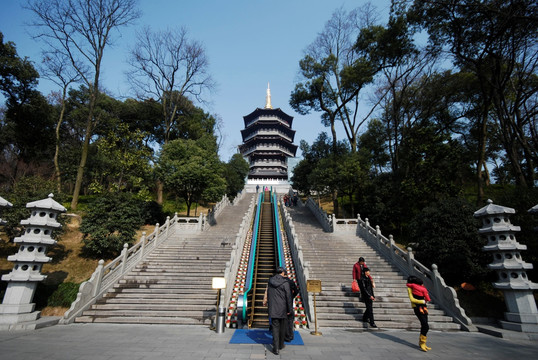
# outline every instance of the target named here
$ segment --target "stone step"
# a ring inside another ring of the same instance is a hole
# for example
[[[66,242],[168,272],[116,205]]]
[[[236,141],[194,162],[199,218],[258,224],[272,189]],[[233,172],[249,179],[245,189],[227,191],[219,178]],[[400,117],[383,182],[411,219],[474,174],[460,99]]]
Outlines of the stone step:
[[[363,313],[365,309],[364,307],[357,307],[349,306],[344,308],[340,307],[317,307],[319,313],[330,314],[348,314]],[[378,313],[391,314],[402,314],[406,315],[415,316],[413,310],[409,308],[398,307],[394,307],[374,307],[374,314]],[[444,311],[435,309],[429,309],[429,314],[437,316],[444,316]]]
[[[401,322],[406,321],[410,322],[419,321],[414,314],[404,315],[406,314],[395,314],[380,312],[376,312],[374,309],[374,317],[376,321],[390,321]],[[320,322],[323,320],[340,320],[347,321],[353,319],[360,321],[362,318],[363,313],[358,313],[358,312],[354,314],[320,313],[317,314],[317,317]],[[440,315],[428,316],[429,322],[446,322],[451,323],[453,318],[446,316]]]
[[[197,317],[214,316],[216,312],[215,307],[211,308],[208,307],[207,309],[189,310],[179,310],[179,309],[167,311],[151,310],[135,309],[137,310],[122,309],[100,310],[88,310],[84,312],[84,315],[93,316],[115,316],[138,317],[142,317],[147,316],[154,317],[158,316],[167,317]]]
[[[75,319],[75,322],[80,323],[120,323],[127,324],[157,324],[180,325],[209,325],[213,322],[212,318],[180,316],[181,317],[144,316],[133,317],[117,316],[108,316],[103,315],[99,316],[81,316]]]
[[[114,285],[115,287],[132,288],[159,288],[182,289],[192,289],[192,285],[196,283],[201,284],[206,284],[209,286],[205,289],[197,289],[197,291],[211,293],[215,294],[215,290],[211,289],[211,282],[206,280],[202,282],[189,282],[185,281],[181,282],[177,280],[157,279],[151,282],[135,282],[131,280],[127,281],[124,278]]]
[[[97,304],[105,303],[108,304],[133,304],[137,303],[142,304],[174,304],[176,305],[180,303],[177,296],[173,298],[164,298],[156,299],[153,297],[119,297],[113,297],[103,298],[98,301]],[[202,304],[200,303],[209,304],[215,304],[215,298],[209,299],[204,299],[196,298],[192,297],[192,299],[183,297],[181,304]]]
[[[130,303],[114,303],[96,304],[92,305],[91,310],[122,310],[127,311],[132,310],[148,312],[146,311],[207,311],[215,311],[216,301],[201,301],[198,303],[187,303],[167,304],[151,303],[153,304],[145,303],[136,304]]]
[[[404,322],[382,321],[374,320],[379,330],[390,329],[397,329],[415,331],[417,332],[417,340],[418,338],[418,332],[420,329],[420,324],[415,317],[415,321]],[[358,321],[354,320],[325,320],[318,326],[325,327],[332,327],[368,329],[368,323],[362,323],[360,318]],[[458,331],[462,329],[457,323],[444,323],[429,322],[430,330],[439,331]]]

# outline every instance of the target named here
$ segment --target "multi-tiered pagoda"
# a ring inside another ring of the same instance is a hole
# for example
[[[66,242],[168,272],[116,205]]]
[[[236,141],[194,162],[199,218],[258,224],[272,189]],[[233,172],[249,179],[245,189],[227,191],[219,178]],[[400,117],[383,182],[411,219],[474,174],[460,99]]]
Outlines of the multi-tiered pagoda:
[[[288,184],[288,158],[295,157],[297,146],[293,144],[295,134],[295,130],[291,130],[293,118],[285,113],[279,108],[273,109],[271,102],[271,97],[269,85],[268,84],[266,100],[266,104],[263,109],[258,108],[248,115],[244,116],[245,129],[241,130],[243,144],[239,146],[239,151],[246,158],[250,165],[247,184],[271,185],[284,184]]]

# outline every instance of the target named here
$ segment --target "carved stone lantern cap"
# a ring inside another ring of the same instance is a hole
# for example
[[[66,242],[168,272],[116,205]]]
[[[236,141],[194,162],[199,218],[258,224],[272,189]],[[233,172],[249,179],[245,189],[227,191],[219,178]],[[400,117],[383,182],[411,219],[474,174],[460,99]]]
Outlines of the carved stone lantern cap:
[[[490,199],[488,199],[488,205],[478,210],[474,213],[474,217],[482,217],[490,215],[499,214],[515,214],[515,209],[498,205],[493,204],[493,201]]]
[[[66,212],[66,208],[57,202],[53,200],[53,193],[49,194],[47,199],[40,200],[28,203],[27,202],[26,208],[47,209],[55,210],[61,212]]]
[[[0,207],[12,207],[12,204],[0,196]]]

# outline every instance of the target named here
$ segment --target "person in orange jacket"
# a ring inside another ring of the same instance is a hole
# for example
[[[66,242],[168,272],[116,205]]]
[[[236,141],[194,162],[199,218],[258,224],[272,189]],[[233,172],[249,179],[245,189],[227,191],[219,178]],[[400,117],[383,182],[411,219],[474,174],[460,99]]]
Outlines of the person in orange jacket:
[[[363,275],[364,274],[363,269],[367,267],[364,257],[360,257],[358,261],[354,264],[352,274],[353,278],[353,282],[359,282]],[[370,279],[372,283],[373,288],[375,288],[375,283],[372,277],[370,275]]]
[[[409,276],[407,282],[407,290],[410,301],[415,314],[420,321],[421,327],[419,341],[419,346],[422,351],[428,351],[432,349],[426,345],[427,337],[427,332],[429,331],[427,302],[431,301],[428,291],[424,286],[422,280],[414,276]]]

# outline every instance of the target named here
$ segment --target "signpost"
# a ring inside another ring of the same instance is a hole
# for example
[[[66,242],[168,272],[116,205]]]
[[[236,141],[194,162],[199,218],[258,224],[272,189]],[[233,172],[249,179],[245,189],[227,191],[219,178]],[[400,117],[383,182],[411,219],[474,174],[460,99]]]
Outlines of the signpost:
[[[315,327],[315,331],[311,332],[312,335],[320,336],[322,333],[317,331],[317,319],[316,298],[316,293],[320,293],[321,291],[321,280],[307,280],[307,292],[311,292],[313,293],[314,303],[314,311]]]

